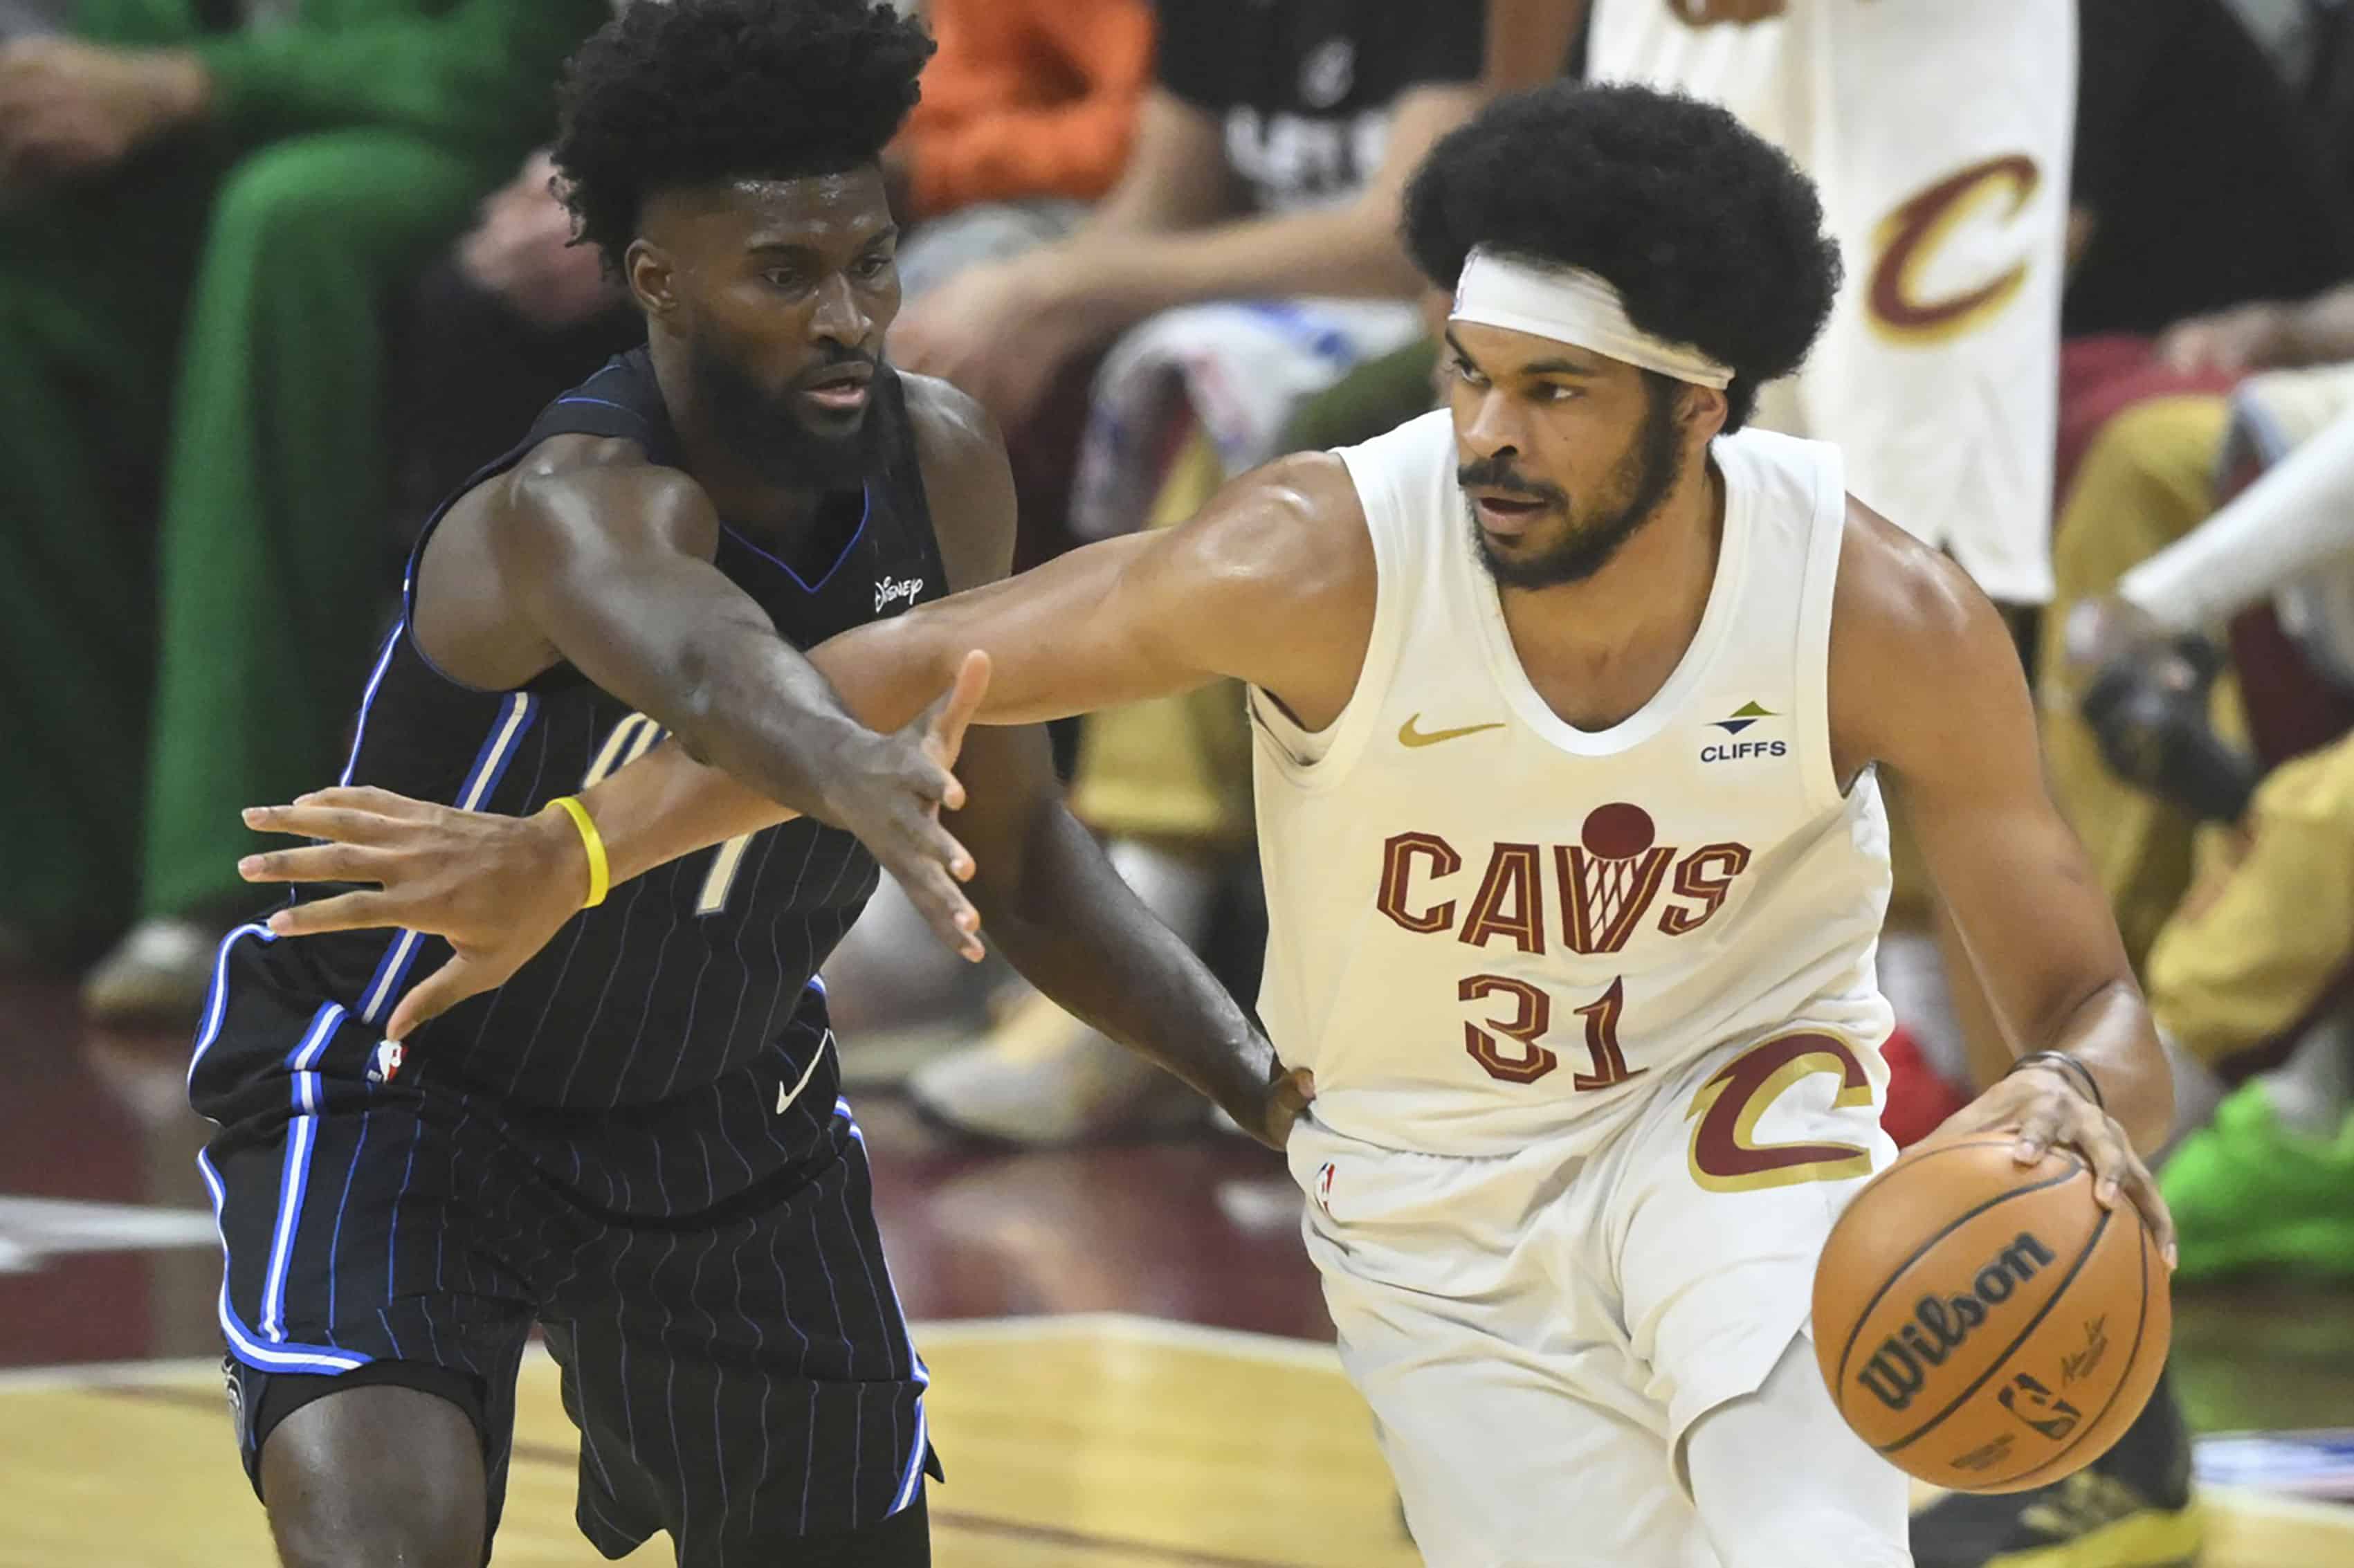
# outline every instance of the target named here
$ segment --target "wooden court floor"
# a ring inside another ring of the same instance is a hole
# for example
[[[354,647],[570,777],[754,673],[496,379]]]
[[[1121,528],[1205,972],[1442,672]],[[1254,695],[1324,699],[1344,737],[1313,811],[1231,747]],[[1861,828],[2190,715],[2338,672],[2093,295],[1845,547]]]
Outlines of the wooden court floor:
[[[1420,1561],[1403,1537],[1365,1414],[1326,1347],[1111,1313],[934,1325],[918,1332],[935,1375],[933,1425],[953,1483],[933,1492],[937,1561],[945,1568],[1407,1568]],[[217,1372],[207,1362],[175,1361],[0,1373],[0,1563],[17,1568],[239,1568],[271,1562],[261,1518],[236,1463]],[[538,1357],[526,1364],[507,1512],[495,1560],[501,1568],[588,1568],[602,1561],[571,1527],[576,1439],[557,1405],[553,1365]],[[2354,1568],[2354,1512],[2247,1493],[2210,1490],[2216,1528],[2205,1568]],[[660,1538],[626,1561],[646,1566],[670,1560]]]

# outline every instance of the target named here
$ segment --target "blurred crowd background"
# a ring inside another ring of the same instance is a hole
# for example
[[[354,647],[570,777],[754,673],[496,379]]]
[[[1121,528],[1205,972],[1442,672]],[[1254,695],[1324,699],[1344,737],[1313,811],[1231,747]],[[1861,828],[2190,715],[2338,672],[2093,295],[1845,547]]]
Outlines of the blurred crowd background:
[[[429,508],[524,430],[538,406],[641,335],[635,315],[549,193],[550,87],[565,54],[610,14],[608,0],[0,0],[0,965],[77,976],[92,1022],[171,1028],[194,1019],[220,934],[260,904],[234,870],[251,844],[237,812],[336,778],[368,652],[393,614],[400,558]],[[2049,605],[2020,618],[2058,798],[2088,844],[2192,1092],[2166,1178],[2190,1277],[2276,1266],[2354,1277],[2354,6],[2333,0],[2082,0]],[[1583,36],[1545,26],[1545,0],[928,0],[939,52],[887,170],[907,237],[892,359],[974,393],[1009,431],[1023,499],[1023,565],[1107,535],[1180,522],[1226,478],[1278,453],[1361,440],[1431,406],[1437,318],[1394,234],[1398,191],[1420,155],[1495,89],[1584,69]],[[1207,1117],[1192,1095],[1001,973],[952,960],[886,889],[828,970],[848,1058],[921,1038],[907,1091],[930,1119],[980,1139],[1034,1145],[1161,1135]],[[1243,707],[1216,690],[1061,726],[1074,803],[1152,908],[1250,995],[1259,939]],[[1884,960],[1902,1018],[1892,1119],[1928,1126],[2001,1051],[1970,988],[1942,957],[1932,901],[1909,876]]]

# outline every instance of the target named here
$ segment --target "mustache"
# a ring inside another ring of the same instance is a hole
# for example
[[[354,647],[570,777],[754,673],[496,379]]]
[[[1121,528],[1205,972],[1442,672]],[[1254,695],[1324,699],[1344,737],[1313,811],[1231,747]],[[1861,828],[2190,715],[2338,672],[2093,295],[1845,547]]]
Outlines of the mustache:
[[[1503,491],[1530,501],[1559,507],[1567,504],[1567,495],[1558,486],[1519,475],[1508,461],[1491,456],[1459,465],[1458,471],[1458,486],[1467,489],[1475,487]]]
[[[870,376],[879,372],[881,355],[834,345],[826,355],[822,361],[814,365],[793,380],[792,387],[798,390],[836,376],[846,366],[865,366]]]

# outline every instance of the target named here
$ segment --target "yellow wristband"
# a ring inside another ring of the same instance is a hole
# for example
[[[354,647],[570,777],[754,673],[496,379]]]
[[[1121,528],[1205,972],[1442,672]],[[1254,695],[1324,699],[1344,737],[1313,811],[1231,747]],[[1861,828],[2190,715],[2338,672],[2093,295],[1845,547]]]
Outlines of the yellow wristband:
[[[587,808],[577,797],[557,797],[549,803],[562,809],[571,820],[581,836],[587,855],[589,877],[588,893],[581,907],[591,908],[601,904],[607,896],[610,881],[610,865],[604,843]]]

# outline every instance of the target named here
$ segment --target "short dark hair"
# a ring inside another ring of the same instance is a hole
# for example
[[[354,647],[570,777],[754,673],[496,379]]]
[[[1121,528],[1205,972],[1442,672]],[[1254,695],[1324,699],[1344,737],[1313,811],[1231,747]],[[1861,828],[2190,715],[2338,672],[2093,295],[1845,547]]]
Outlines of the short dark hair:
[[[1822,232],[1823,211],[1811,183],[1787,158],[1717,106],[1642,87],[1559,82],[1500,99],[1436,144],[1413,178],[1405,197],[1404,236],[1416,262],[1436,286],[1452,291],[1474,246],[1597,273],[1619,289],[1629,319],[1648,334],[1696,346],[1735,369],[1725,429],[1738,429],[1753,411],[1759,386],[1797,369],[1829,316],[1842,274],[1836,243]]]
[[[790,178],[843,172],[875,162],[918,98],[917,78],[935,46],[919,24],[870,0],[640,0],[586,41],[568,64],[561,90],[562,129],[553,154],[562,194],[583,239],[597,246],[615,273],[637,233],[644,200],[659,191],[744,178]]]

